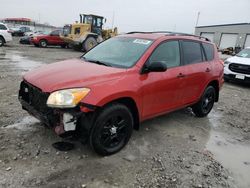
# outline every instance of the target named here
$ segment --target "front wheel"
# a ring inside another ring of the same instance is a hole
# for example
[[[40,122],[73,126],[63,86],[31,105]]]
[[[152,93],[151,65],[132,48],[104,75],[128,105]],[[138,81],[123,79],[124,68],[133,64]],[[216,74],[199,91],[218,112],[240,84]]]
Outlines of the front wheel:
[[[82,50],[87,52],[88,51],[97,45],[97,40],[93,37],[88,37],[84,42],[82,46]]]
[[[92,130],[90,134],[90,144],[93,149],[99,154],[104,156],[113,154],[119,151],[126,145],[130,138],[133,130],[133,117],[129,109],[124,105],[116,103],[118,104],[113,104],[106,107],[101,111],[97,117]]]
[[[208,86],[205,90],[200,100],[196,104],[192,106],[192,109],[194,113],[197,117],[203,117],[207,116],[212,109],[215,101],[215,90],[213,86]]]
[[[47,46],[48,45],[46,40],[42,40],[39,42],[39,46],[43,48],[46,48]]]

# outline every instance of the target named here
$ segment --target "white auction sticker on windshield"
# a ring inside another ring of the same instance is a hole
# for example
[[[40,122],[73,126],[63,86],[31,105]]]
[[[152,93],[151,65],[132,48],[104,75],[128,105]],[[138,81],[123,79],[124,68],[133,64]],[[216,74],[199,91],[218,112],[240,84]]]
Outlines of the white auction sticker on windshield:
[[[134,43],[146,45],[150,44],[152,42],[150,40],[136,39],[132,42]]]

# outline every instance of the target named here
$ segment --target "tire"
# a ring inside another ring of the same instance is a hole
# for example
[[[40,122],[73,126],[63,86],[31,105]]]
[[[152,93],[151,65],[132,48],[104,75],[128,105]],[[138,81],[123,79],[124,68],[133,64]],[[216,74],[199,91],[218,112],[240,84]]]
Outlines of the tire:
[[[0,47],[4,45],[5,41],[3,37],[0,36]]]
[[[212,86],[208,86],[205,90],[200,100],[196,104],[192,106],[192,109],[194,113],[197,117],[203,117],[207,116],[212,109],[215,101],[215,96],[216,96],[215,92],[215,88]]]
[[[42,39],[42,40],[39,41],[39,46],[43,48],[46,48],[48,44],[47,41]]]
[[[225,78],[224,77],[224,82],[229,82],[229,79]]]
[[[61,48],[66,48],[68,46],[64,44],[65,45],[61,45]]]
[[[82,50],[87,52],[88,51],[97,45],[97,42],[95,38],[93,37],[88,37],[84,42],[82,46]]]
[[[103,156],[110,155],[116,153],[122,149],[128,142],[132,134],[133,128],[133,117],[129,109],[124,105],[117,103],[108,106],[103,109],[98,115],[95,121],[92,129],[90,133],[89,141],[91,146],[96,153]]]

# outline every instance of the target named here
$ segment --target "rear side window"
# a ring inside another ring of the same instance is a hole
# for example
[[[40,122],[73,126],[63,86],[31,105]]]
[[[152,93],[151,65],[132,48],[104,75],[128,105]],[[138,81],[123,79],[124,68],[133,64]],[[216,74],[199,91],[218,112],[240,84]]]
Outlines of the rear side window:
[[[170,41],[159,45],[156,49],[151,56],[149,60],[149,62],[162,62],[166,64],[168,68],[175,67],[180,65],[180,57],[179,42],[177,41]]]
[[[211,44],[204,43],[201,45],[203,45],[206,55],[208,61],[212,61],[214,58],[214,46]]]
[[[4,25],[0,24],[0,30],[7,30],[7,29]]]
[[[184,64],[189,64],[198,63],[203,61],[202,52],[201,46],[200,43],[191,41],[182,41],[183,54],[183,58]]]

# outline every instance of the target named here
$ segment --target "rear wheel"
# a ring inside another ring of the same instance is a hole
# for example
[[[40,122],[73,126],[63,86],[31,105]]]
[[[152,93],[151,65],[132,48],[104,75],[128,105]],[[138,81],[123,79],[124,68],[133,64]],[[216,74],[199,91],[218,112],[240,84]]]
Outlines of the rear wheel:
[[[40,40],[39,45],[41,47],[46,48],[47,46],[48,45],[46,40]]]
[[[208,86],[204,92],[199,102],[192,106],[193,111],[197,117],[203,117],[207,116],[210,111],[212,110],[215,100],[215,90],[213,86]]]
[[[67,46],[68,45],[65,44],[61,45],[61,48],[66,48]]]
[[[130,138],[132,133],[133,127],[133,117],[129,109],[125,106],[121,104],[112,104],[103,109],[97,117],[92,130],[90,134],[90,144],[91,146],[98,154],[103,155],[110,155],[115,153],[119,151],[126,145]]]
[[[3,37],[0,36],[0,47],[3,46],[5,41]]]
[[[82,46],[82,50],[84,51],[88,51],[97,45],[97,42],[95,38],[93,37],[88,37],[84,42]]]

